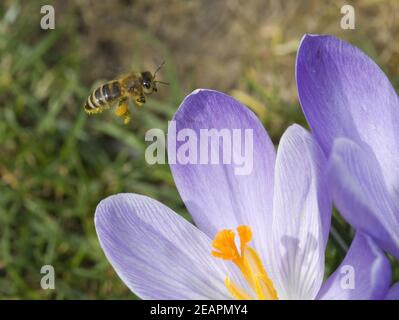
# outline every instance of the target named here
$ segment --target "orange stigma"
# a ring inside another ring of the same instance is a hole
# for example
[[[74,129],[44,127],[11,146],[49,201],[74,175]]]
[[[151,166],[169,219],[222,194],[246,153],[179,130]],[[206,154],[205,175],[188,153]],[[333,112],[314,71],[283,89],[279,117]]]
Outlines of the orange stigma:
[[[277,293],[272,282],[268,276],[264,267],[256,251],[248,245],[252,238],[252,232],[249,226],[242,225],[237,228],[237,232],[240,240],[240,250],[238,250],[235,241],[235,231],[226,229],[217,233],[212,243],[212,247],[215,249],[211,253],[214,257],[232,261],[239,269],[252,290],[255,294],[256,298],[260,300],[277,300],[278,298]],[[252,295],[248,293],[242,288],[236,284],[228,277],[225,278],[225,284],[228,290],[233,297],[240,300],[250,300],[254,299]]]

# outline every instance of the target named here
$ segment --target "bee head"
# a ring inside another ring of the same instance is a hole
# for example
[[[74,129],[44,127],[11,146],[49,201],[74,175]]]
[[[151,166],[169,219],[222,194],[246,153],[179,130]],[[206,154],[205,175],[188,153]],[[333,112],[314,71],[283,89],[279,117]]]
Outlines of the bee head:
[[[141,84],[143,88],[143,90],[145,94],[149,94],[153,92],[154,90],[156,93],[157,89],[155,82],[154,77],[151,72],[147,71],[141,73],[142,82]]]
[[[162,62],[153,74],[149,71],[146,71],[141,73],[143,90],[145,94],[149,94],[153,92],[157,92],[157,88],[156,83],[160,83],[165,85],[169,85],[168,84],[167,82],[159,81],[155,80],[157,72],[161,69],[165,62]]]

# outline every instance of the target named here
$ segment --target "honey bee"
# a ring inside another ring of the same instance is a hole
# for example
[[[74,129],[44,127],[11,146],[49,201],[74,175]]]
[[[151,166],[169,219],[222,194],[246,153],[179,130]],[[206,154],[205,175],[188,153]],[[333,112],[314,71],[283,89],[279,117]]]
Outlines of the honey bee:
[[[107,109],[111,108],[118,101],[118,105],[114,113],[119,117],[124,117],[124,124],[128,124],[131,119],[131,115],[128,104],[130,99],[138,106],[142,106],[146,101],[146,97],[154,92],[157,92],[157,83],[159,83],[167,85],[168,83],[156,80],[155,78],[157,73],[165,63],[163,62],[156,70],[153,74],[149,71],[139,72],[135,73],[133,72],[122,76],[115,80],[110,81],[95,89],[87,99],[84,108],[85,112],[89,114],[95,114],[100,113]]]

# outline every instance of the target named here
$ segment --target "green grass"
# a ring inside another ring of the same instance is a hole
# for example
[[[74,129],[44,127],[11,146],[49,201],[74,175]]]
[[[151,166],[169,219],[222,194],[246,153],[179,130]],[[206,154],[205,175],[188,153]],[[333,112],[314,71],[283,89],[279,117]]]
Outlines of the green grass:
[[[84,58],[80,53],[85,46],[77,40],[78,24],[72,20],[59,25],[55,31],[45,32],[38,28],[38,16],[29,14],[38,8],[36,1],[27,9],[18,0],[0,5],[0,179],[0,298],[105,299],[134,298],[115,273],[99,247],[93,223],[93,215],[97,203],[106,196],[120,192],[136,192],[155,198],[189,218],[174,185],[168,165],[149,166],[143,156],[146,144],[143,138],[147,129],[157,127],[164,130],[184,95],[170,53],[157,41],[150,37],[146,40],[158,48],[167,61],[163,74],[165,80],[170,82],[169,93],[162,101],[152,97],[143,109],[134,109],[132,125],[125,126],[109,112],[95,117],[88,117],[83,111],[83,104],[91,88],[83,79],[86,71]],[[268,117],[262,119],[269,130],[274,141],[278,142],[284,128],[294,122],[306,124],[297,103],[284,101],[278,88],[265,88],[249,75],[242,79],[241,89],[268,106]],[[334,214],[333,225],[335,232],[328,245],[326,273],[331,273],[340,262],[345,254],[345,244],[349,246],[352,235],[351,230],[338,215]],[[46,264],[54,265],[56,273],[56,290],[41,290],[40,285],[40,267]],[[399,280],[399,268],[395,268],[395,277]]]
[[[3,156],[0,161],[1,185],[0,209],[0,296],[11,298],[134,298],[118,279],[100,249],[94,229],[93,216],[96,205],[103,197],[120,192],[135,192],[149,195],[166,203],[184,213],[184,209],[180,201],[167,165],[153,167],[146,164],[143,156],[146,145],[144,135],[146,129],[154,127],[165,128],[176,107],[175,100],[182,98],[175,95],[173,101],[149,101],[144,110],[135,110],[132,126],[124,126],[111,114],[104,114],[100,117],[88,117],[83,111],[83,104],[90,89],[81,82],[79,71],[83,64],[78,54],[79,48],[68,29],[61,28],[51,32],[41,32],[36,41],[30,44],[29,24],[36,21],[17,22],[11,26],[3,17],[1,27],[8,32],[2,33],[0,41],[0,55],[2,59],[2,69],[0,81],[0,152]],[[40,267],[45,264],[52,264],[56,272],[56,290],[40,290]],[[176,82],[171,73],[170,80]]]

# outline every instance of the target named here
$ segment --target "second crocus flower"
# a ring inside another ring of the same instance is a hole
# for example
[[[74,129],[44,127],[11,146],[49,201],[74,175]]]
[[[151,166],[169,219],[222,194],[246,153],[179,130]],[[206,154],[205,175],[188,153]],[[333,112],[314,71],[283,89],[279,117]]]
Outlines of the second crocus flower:
[[[357,48],[332,36],[306,35],[302,40],[297,57],[296,71],[298,91],[302,108],[315,137],[329,159],[329,168],[333,198],[336,205],[341,213],[355,228],[372,236],[379,246],[399,259],[399,99],[389,80],[378,66],[370,58]],[[399,298],[398,284],[392,288],[388,298]]]

